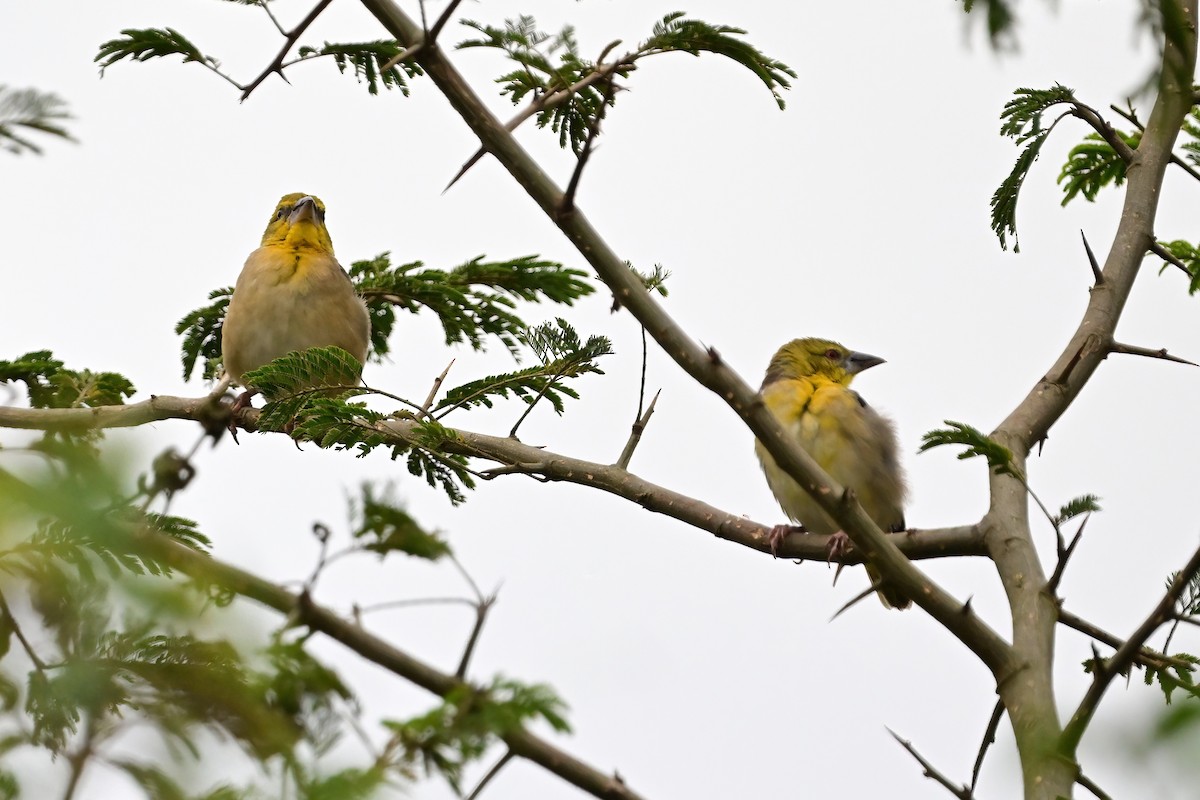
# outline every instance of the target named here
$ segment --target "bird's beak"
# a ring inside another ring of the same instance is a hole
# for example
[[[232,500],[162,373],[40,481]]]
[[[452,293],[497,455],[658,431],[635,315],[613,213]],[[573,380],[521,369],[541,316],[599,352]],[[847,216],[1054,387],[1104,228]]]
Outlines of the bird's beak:
[[[856,374],[874,366],[886,363],[884,359],[873,355],[852,351],[847,356],[845,360],[845,369],[851,375]]]
[[[307,196],[300,199],[295,205],[289,219],[289,224],[293,225],[301,221],[314,222],[317,220],[317,208],[315,202],[312,197]]]

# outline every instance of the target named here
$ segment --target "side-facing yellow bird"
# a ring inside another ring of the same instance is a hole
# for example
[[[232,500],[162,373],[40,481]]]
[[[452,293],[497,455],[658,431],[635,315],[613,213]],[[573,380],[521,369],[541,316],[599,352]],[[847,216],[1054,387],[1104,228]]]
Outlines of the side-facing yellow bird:
[[[324,222],[326,208],[320,199],[299,192],[285,195],[279,202],[262,237],[261,246],[250,254],[239,276],[223,324],[222,351],[225,370],[232,380],[244,386],[244,374],[288,353],[315,347],[339,346],[364,363],[370,340],[370,320],[367,308],[334,255],[331,239]],[[234,409],[247,406],[255,390],[249,389],[238,398]]]
[[[849,386],[856,373],[885,362],[878,357],[850,350],[837,343],[822,339],[806,338],[793,340],[779,349],[771,360],[760,392],[766,405],[793,439],[838,483],[854,492],[861,506],[883,531],[902,531],[905,527],[902,507],[906,491],[893,424],[865,403]],[[807,492],[778,466],[758,440],[754,446],[771,490],[787,516],[808,532],[835,536],[830,543],[831,559],[845,549],[847,536]],[[879,587],[880,600],[888,607],[907,608],[911,601],[886,584]],[[779,525],[771,532],[772,553],[794,526]],[[870,564],[866,570],[875,584],[880,578]]]

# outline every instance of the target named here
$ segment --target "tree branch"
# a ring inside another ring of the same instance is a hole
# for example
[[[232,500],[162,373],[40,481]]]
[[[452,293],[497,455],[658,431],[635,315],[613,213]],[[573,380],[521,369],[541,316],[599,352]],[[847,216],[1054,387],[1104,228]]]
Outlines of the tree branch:
[[[975,800],[972,790],[964,785],[956,785],[947,777],[939,771],[917,751],[910,741],[902,738],[888,727],[888,733],[922,766],[924,776],[932,779],[945,788],[953,795],[961,800]]]
[[[760,396],[713,352],[691,339],[652,298],[645,286],[576,208],[572,214],[560,214],[564,194],[516,141],[439,50],[427,49],[418,54],[417,60],[488,151],[492,153],[586,259],[616,298],[692,378],[722,398],[764,445],[778,465],[806,489],[888,581],[924,609],[979,656],[1000,681],[1019,668],[1007,643],[976,614],[912,564],[845,490],[822,471],[811,456],[790,439],[774,416],[765,407]],[[406,46],[421,40],[421,28],[392,0],[360,0],[396,39]]]
[[[1158,96],[1137,150],[1133,153],[1099,116],[1077,105],[1075,114],[1090,123],[1127,163],[1127,185],[1121,218],[1098,284],[1091,289],[1085,314],[1054,365],[990,436],[1011,451],[1015,475],[1027,475],[1027,458],[1034,444],[1043,441],[1108,354],[1116,326],[1152,242],[1155,218],[1166,167],[1170,163],[1174,142],[1191,106],[1196,57],[1195,34],[1197,0],[1188,0],[1178,9],[1186,18],[1183,46],[1168,36],[1164,45]],[[1019,679],[997,684],[1008,713],[1021,759],[1026,798],[1053,798],[1070,793],[1079,768],[1058,749],[1063,735],[1053,688],[1053,656],[1058,607],[1053,597],[1044,590],[1048,581],[1032,540],[1027,496],[1021,480],[1011,475],[994,473],[989,476],[991,504],[981,526],[1010,604],[1015,658],[1025,666]]]
[[[453,429],[454,436],[444,444],[446,452],[491,460],[506,465],[504,473],[531,474],[550,480],[593,487],[634,502],[652,512],[665,514],[728,541],[769,554],[769,527],[650,482],[620,467],[573,458],[507,438]],[[0,406],[0,427],[77,432],[95,429],[133,426],[170,419],[196,420],[203,424],[217,414],[228,414],[227,408],[213,408],[210,397],[188,398],[155,395],[148,400],[125,405],[64,409],[31,409]],[[885,536],[905,557],[915,560],[955,556],[978,556],[986,554],[982,531],[975,525],[938,529],[910,530]],[[826,562],[829,536],[807,534],[788,536],[778,549],[780,558]],[[373,429],[408,445],[417,441],[414,421],[386,420]],[[247,430],[254,430],[259,411],[250,407],[239,414],[239,420]],[[847,564],[862,563],[863,553],[857,547],[844,557]]]
[[[273,61],[262,71],[258,77],[243,89],[240,100],[244,101],[272,74],[277,74],[283,77],[283,62],[291,49],[308,28],[330,4],[333,0],[321,0],[297,26],[285,34],[285,43]]]
[[[971,793],[975,791],[985,756],[992,743],[994,743],[999,724],[1004,714],[1004,705],[1002,701],[997,701],[990,718],[980,745],[972,771],[971,783],[969,789]]]
[[[1115,654],[1097,669],[1093,682],[1063,731],[1062,738],[1062,751],[1068,757],[1074,759],[1078,745],[1104,694],[1114,678],[1126,672],[1137,659],[1143,646],[1158,628],[1174,617],[1175,607],[1192,578],[1200,571],[1200,548],[1198,548],[1181,571],[1175,577],[1164,596],[1145,620],[1119,648]]]
[[[1084,634],[1117,650],[1126,643],[1120,638],[1072,613],[1060,608],[1059,613],[1059,622],[1063,625]],[[1134,663],[1149,668],[1159,670],[1170,668],[1182,669],[1190,672],[1196,670],[1196,665],[1184,659],[1175,657],[1148,647],[1142,646],[1135,655]]]
[[[1173,153],[1170,158],[1171,163],[1181,168],[1197,181],[1200,181],[1200,173],[1189,164]],[[1144,127],[1134,115],[1114,105],[1109,107],[1140,130],[1144,132]]]

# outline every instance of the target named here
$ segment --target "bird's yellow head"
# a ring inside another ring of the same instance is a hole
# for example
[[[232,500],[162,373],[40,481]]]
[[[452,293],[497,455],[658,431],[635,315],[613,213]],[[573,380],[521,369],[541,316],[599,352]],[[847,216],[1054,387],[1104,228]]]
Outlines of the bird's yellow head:
[[[820,377],[847,387],[857,373],[884,362],[882,358],[850,350],[842,345],[833,341],[815,338],[795,339],[781,347],[772,358],[763,383],[764,387],[776,381],[801,378]]]
[[[292,193],[281,198],[263,235],[262,245],[287,245],[293,247],[318,249],[332,253],[333,248],[331,239],[324,222],[325,214],[325,205],[319,198],[301,193]]]

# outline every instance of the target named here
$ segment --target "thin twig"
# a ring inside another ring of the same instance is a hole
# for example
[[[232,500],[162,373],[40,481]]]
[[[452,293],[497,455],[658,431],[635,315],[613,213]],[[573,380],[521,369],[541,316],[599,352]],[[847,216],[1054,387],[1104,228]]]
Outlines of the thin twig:
[[[613,81],[608,81],[605,86],[600,105],[595,118],[591,120],[587,137],[557,211],[558,215],[565,215],[574,211],[574,199],[583,170],[593,151],[595,138],[599,135],[601,125],[606,115],[615,87]]]
[[[1173,153],[1172,153],[1169,162],[1181,168],[1196,180],[1200,181],[1200,173],[1189,164]],[[1132,114],[1112,104],[1110,108],[1119,115],[1123,117],[1141,131],[1144,131],[1144,127],[1140,121]]]
[[[1087,523],[1090,518],[1090,512],[1084,516],[1069,546],[1063,546],[1061,534],[1059,534],[1058,549],[1058,560],[1053,573],[1047,584],[1047,589],[1052,595],[1056,593],[1068,563],[1082,537]]]
[[[461,0],[451,0],[451,1],[435,23],[432,29],[430,29],[423,42],[430,45],[435,43],[440,33],[451,17]]]
[[[616,463],[617,466],[623,469],[627,469],[633,454],[649,421],[655,410],[656,403],[661,393],[661,389],[656,392],[649,405],[637,420],[633,424],[630,435]]]
[[[911,742],[902,738],[889,728],[885,728],[888,732],[923,768],[925,777],[931,778],[945,788],[952,794],[960,800],[973,800],[973,794],[970,788],[964,785],[956,786],[952,781],[939,771],[915,749]]]
[[[429,410],[437,394],[449,371],[454,364],[456,359],[452,359],[447,366],[435,380],[424,402],[421,406],[420,411],[423,416],[430,418]]]
[[[1083,103],[1076,101],[1071,103],[1072,107],[1072,115],[1088,123],[1109,145],[1126,164],[1131,163],[1134,157],[1134,151],[1108,122],[1101,117],[1098,111]]]
[[[563,375],[559,372],[549,377],[543,384],[538,392],[527,405],[523,412],[513,425],[508,435],[511,438],[515,439],[520,426],[531,413],[536,405],[545,397],[547,393]]]
[[[421,52],[424,46],[424,41],[420,41],[414,45],[407,48],[384,64],[379,71],[381,75],[404,61],[414,58],[417,54]]]
[[[10,627],[38,672],[44,674],[46,670],[46,663],[39,657],[29,641],[25,636],[4,595],[0,592],[0,611],[6,618]]]
[[[496,763],[480,781],[465,800],[477,800],[482,791],[487,785],[503,768],[513,757],[514,755],[511,751],[507,751],[503,757]]]
[[[268,0],[259,0],[257,3],[266,13],[273,24],[279,33],[286,36],[286,32],[273,13],[270,9]]]
[[[1110,353],[1127,354],[1159,359],[1194,366],[1200,366],[1188,360],[1169,354],[1166,348],[1154,349],[1129,345],[1113,341],[1108,348]]]
[[[320,548],[317,562],[309,576],[303,585],[303,591],[308,594],[314,587],[320,574],[330,562],[328,558],[328,545],[332,535],[330,529],[322,523],[317,522],[312,524],[312,532],[320,544]]]
[[[434,605],[465,605],[475,609],[478,605],[478,601],[463,597],[433,597],[429,598],[416,598],[388,601],[362,606],[355,606],[354,613],[356,619],[361,619],[362,615],[385,610]]]
[[[1080,632],[1111,647],[1115,650],[1119,649],[1126,643],[1120,638],[1064,609],[1060,608],[1058,612],[1058,621],[1065,626]],[[1190,662],[1147,647],[1143,646],[1136,656],[1135,663],[1153,669],[1164,669],[1170,667],[1192,671],[1197,667]]]
[[[1062,750],[1066,757],[1073,759],[1079,743],[1106,690],[1116,676],[1125,672],[1136,661],[1141,649],[1149,638],[1159,627],[1174,616],[1174,608],[1191,580],[1200,570],[1200,548],[1198,548],[1181,571],[1176,576],[1164,596],[1145,620],[1108,660],[1097,665],[1093,681],[1062,733]]]
[[[1088,790],[1099,800],[1112,800],[1111,796],[1105,792],[1098,786],[1081,772],[1076,776],[1076,783]]]
[[[631,57],[628,55],[607,65],[599,66],[586,76],[570,86],[535,98],[532,103],[504,124],[507,131],[512,132],[530,117],[567,102],[570,98],[587,87],[603,79],[609,78],[621,68],[632,68],[632,62],[625,60]],[[487,150],[481,146],[463,165],[443,190],[443,194],[462,178],[473,166],[487,154]],[[619,40],[610,44],[606,51],[617,45]]]
[[[273,61],[260,74],[256,79],[244,88],[240,100],[244,101],[272,74],[277,74],[286,81],[283,71],[284,60],[291,49],[308,28],[330,4],[333,0],[320,0],[317,4],[297,26],[285,34],[285,43]]]
[[[1163,260],[1179,269],[1190,278],[1192,278],[1192,272],[1186,264],[1157,241],[1153,241],[1149,247],[1149,251]]]
[[[87,718],[82,741],[76,751],[67,758],[70,765],[70,773],[62,800],[72,800],[75,796],[83,771],[94,752],[98,721],[95,713],[89,710],[84,712]]]
[[[454,676],[461,681],[465,681],[467,672],[472,655],[482,631],[487,615],[497,598],[496,594],[492,594],[478,603],[476,607],[476,620]]]
[[[1004,714],[1004,706],[1002,701],[998,700],[993,710],[986,729],[973,767],[970,788],[970,792],[974,794],[985,756],[991,744],[994,743],[999,724]]]
[[[1103,284],[1104,280],[1101,269],[1085,235],[1081,228],[1080,233],[1094,278],[1094,285],[1097,286]]]

